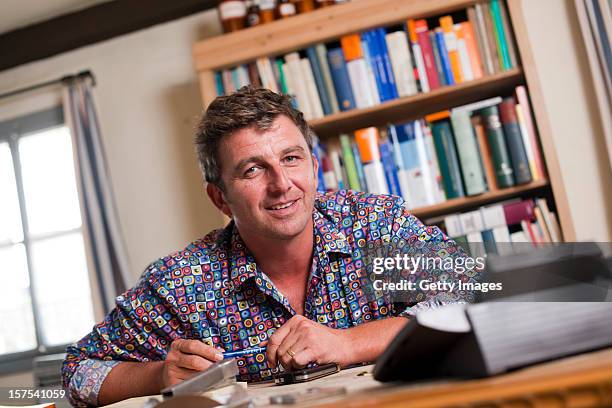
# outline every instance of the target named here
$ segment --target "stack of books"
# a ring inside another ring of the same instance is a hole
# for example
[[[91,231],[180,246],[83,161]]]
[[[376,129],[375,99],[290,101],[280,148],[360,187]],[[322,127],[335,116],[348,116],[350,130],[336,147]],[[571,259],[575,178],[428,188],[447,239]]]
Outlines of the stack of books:
[[[522,200],[518,199],[483,207],[472,211],[456,214],[451,214],[442,218],[426,220],[428,224],[437,225],[445,231],[447,235],[473,253],[481,252],[483,248],[487,254],[505,255],[532,247],[536,247],[550,243],[558,243],[563,241],[558,221],[555,213],[550,211],[546,200],[541,198]]]
[[[487,0],[456,13],[427,19],[410,19],[401,27],[378,28],[341,37],[337,42],[313,45],[304,50],[296,51],[280,57],[262,57],[253,62],[216,72],[217,94],[230,94],[244,85],[263,87],[294,97],[295,104],[304,114],[307,120],[316,119],[342,111],[373,106],[394,99],[412,95],[506,71],[517,66],[517,57],[506,12],[500,0]]]
[[[404,198],[409,208],[418,208],[440,203],[449,199],[470,196],[546,179],[544,164],[540,151],[525,88],[519,85],[512,96],[492,98],[429,115],[424,118],[400,124],[393,124],[383,128],[372,127],[355,131],[353,135],[343,134],[337,138],[331,138],[324,143],[317,141],[314,151],[320,164],[319,188],[322,192],[348,188],[373,193],[393,194]]]

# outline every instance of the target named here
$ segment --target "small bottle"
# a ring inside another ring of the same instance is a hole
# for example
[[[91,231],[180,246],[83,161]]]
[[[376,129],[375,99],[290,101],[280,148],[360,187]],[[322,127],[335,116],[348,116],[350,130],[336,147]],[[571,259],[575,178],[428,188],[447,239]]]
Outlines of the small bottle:
[[[223,26],[224,32],[230,32],[237,31],[245,27],[246,9],[246,3],[242,0],[220,0],[218,6],[220,18]]]
[[[294,3],[290,0],[280,0],[277,2],[276,13],[276,17],[279,19],[290,17],[296,15],[297,11]]]
[[[335,4],[335,0],[316,0],[316,4],[317,8],[321,8],[333,5]]]
[[[260,24],[260,9],[258,3],[254,0],[247,0],[246,24],[247,27],[251,27],[256,26]]]
[[[275,16],[276,0],[260,0],[259,4],[260,12],[260,24],[265,24],[271,22],[275,20]]]
[[[315,8],[315,0],[294,0],[295,4],[297,8],[297,12],[300,14],[306,13],[314,10]]]

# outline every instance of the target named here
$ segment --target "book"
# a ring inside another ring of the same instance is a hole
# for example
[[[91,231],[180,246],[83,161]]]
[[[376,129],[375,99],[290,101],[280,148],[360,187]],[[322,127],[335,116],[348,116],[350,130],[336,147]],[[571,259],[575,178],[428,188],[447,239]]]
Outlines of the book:
[[[232,78],[232,75],[231,70],[227,69],[223,69],[221,73],[222,77],[222,81],[224,90],[226,95],[228,95],[236,91]]]
[[[485,74],[490,75],[494,74],[494,68],[492,63],[490,50],[488,48],[484,32],[485,28],[484,21],[481,14],[479,15],[476,10],[476,6],[467,7],[468,20],[473,30],[482,64],[482,67]]]
[[[309,100],[309,92],[305,81],[302,63],[299,55],[296,51],[287,55],[284,58],[287,69],[288,77],[290,77],[291,86],[295,94],[295,98],[298,106],[304,115],[305,120],[309,120],[315,118],[315,115],[311,108],[312,104]],[[265,85],[266,84],[266,80],[261,79]]]
[[[362,45],[368,70],[374,80],[375,87],[377,91],[379,101],[382,102],[393,99],[393,97],[389,89],[388,84],[389,80],[385,71],[383,64],[383,60],[382,53],[377,43],[376,35],[373,29],[362,33],[361,32]]]
[[[216,71],[215,74],[215,82],[216,96],[221,96],[225,94],[224,90],[222,74],[220,71]]]
[[[423,18],[418,20],[414,21],[414,28],[423,58],[424,66],[428,84],[430,90],[436,89],[440,87],[432,46],[429,38],[427,21]]]
[[[370,50],[366,41],[362,39],[361,42],[361,48],[365,65],[367,75],[368,83],[367,89],[369,89],[372,100],[374,104],[379,104],[381,100],[379,95],[377,83],[377,78],[375,74],[375,68],[373,60],[370,54]],[[377,71],[376,74],[380,74]],[[353,82],[351,86],[354,86]],[[380,82],[380,77],[378,79]]]
[[[358,146],[363,166],[369,193],[384,194],[389,193],[381,160],[378,144],[379,135],[376,127],[370,127],[355,131],[355,139]]]
[[[501,17],[500,5],[499,0],[490,0],[490,11],[492,18],[494,30],[495,37],[500,58],[500,65],[502,68],[502,70],[507,70],[512,68],[509,55],[508,50],[506,35]]]
[[[514,97],[503,98],[503,102],[499,105],[500,117],[504,131],[504,134],[514,174],[515,184],[524,184],[530,182],[532,178],[526,153],[516,115],[515,102]]]
[[[494,68],[495,73],[499,72],[503,70],[501,60],[498,49],[494,26],[490,10],[489,3],[485,2],[475,4],[477,12],[480,8],[485,25],[484,33],[487,41],[488,47],[491,53],[491,58]]]
[[[384,171],[387,184],[390,194],[397,196],[402,197],[402,193],[399,181],[397,167],[394,159],[393,146],[388,140],[384,140],[379,144],[379,148]]]
[[[511,239],[508,227],[506,223],[503,206],[500,204],[493,205],[482,207],[480,209],[483,221],[485,231],[490,230],[494,244],[494,253],[501,255],[506,255],[512,253],[509,243],[511,243]],[[487,252],[490,253],[490,248],[487,248]],[[486,243],[489,240],[485,240]]]
[[[258,73],[256,63],[252,62],[248,64],[247,63],[247,67],[250,83],[256,88],[261,88],[262,84]]]
[[[516,67],[518,64],[517,59],[516,48],[512,36],[508,16],[505,7],[500,3],[499,9],[501,17],[502,25],[505,35],[506,43],[511,67]]]
[[[446,197],[448,199],[458,198],[465,196],[459,162],[456,150],[454,138],[452,133],[450,121],[447,119],[451,116],[448,110],[440,113],[426,116],[425,119],[430,123],[432,133],[434,140],[434,144],[438,160]]]
[[[339,112],[339,108],[338,101],[331,74],[331,70],[329,65],[327,49],[324,44],[318,44],[314,46],[314,47],[319,63],[321,71],[323,81],[325,89],[329,99],[329,103],[331,108],[331,113],[335,113]]]
[[[337,96],[337,101],[340,111],[344,111],[353,109],[356,107],[354,97],[352,91],[347,69],[342,50],[341,48],[333,48],[328,51],[328,61],[330,66],[330,70],[333,81],[333,85]]]
[[[480,194],[486,191],[487,188],[485,180],[484,172],[481,165],[477,142],[470,121],[470,112],[465,110],[451,110],[451,122],[460,165],[464,183],[466,195],[470,196]]]
[[[469,81],[474,79],[470,58],[466,41],[464,36],[463,27],[459,24],[454,24],[453,27],[457,40],[457,50],[459,57],[462,77],[464,81]]]
[[[467,52],[469,56],[470,65],[474,80],[475,79],[481,78],[483,75],[482,63],[478,46],[475,33],[472,25],[470,21],[466,22],[459,23],[460,28],[460,32],[462,32],[465,43],[467,48]]]
[[[312,118],[315,119],[320,118],[324,116],[324,114],[320,98],[317,89],[311,65],[307,58],[301,58],[300,60],[302,71],[302,77],[306,86],[307,98],[310,105],[310,110],[312,113]]]
[[[446,81],[440,53],[436,38],[435,31],[431,29],[428,33],[432,47],[432,50],[434,55],[434,59],[437,75],[441,87],[447,85]]]
[[[435,149],[433,137],[430,126],[424,119],[420,120],[425,142],[425,147],[428,164],[429,162],[430,172],[433,180],[434,194],[434,203],[439,203],[446,200],[443,183],[438,160]]]
[[[546,177],[546,173],[538,142],[535,128],[531,113],[531,109],[525,86],[521,85],[515,88],[515,92],[519,106],[522,112],[522,117],[525,123],[525,127],[527,132],[527,138],[533,154],[534,166],[535,170],[534,179],[543,179]]]
[[[398,182],[407,208],[414,208],[415,206],[409,191],[410,179],[408,168],[401,151],[400,144],[397,134],[397,129],[395,125],[388,125],[388,134],[391,140],[393,147],[393,151],[395,162],[397,168]]]
[[[514,172],[510,161],[510,157],[507,148],[503,130],[499,115],[498,106],[491,106],[483,109],[478,112],[483,117],[483,123],[491,153],[491,157],[494,165],[495,171],[496,181],[499,188],[506,188],[515,185]]]
[[[470,250],[469,253],[473,258],[485,256],[485,248],[482,231],[485,230],[482,216],[480,210],[474,210],[472,211],[466,212],[459,215],[459,218],[463,234],[465,235]]]
[[[351,148],[355,162],[357,172],[362,190],[365,191],[369,191],[368,188],[363,167],[363,165],[357,144],[351,141]]]
[[[489,191],[494,191],[498,190],[495,167],[492,159],[492,155],[484,127],[482,117],[479,115],[473,115],[471,118],[471,123],[475,133],[478,145],[481,161],[485,172],[485,176]]]
[[[275,77],[279,78],[277,79],[280,86],[280,89],[283,94],[290,95],[289,87],[283,66],[284,65],[283,60],[279,58],[275,60],[273,64],[273,68],[275,72]]]
[[[548,205],[545,199],[540,198],[536,200],[536,205],[540,210],[543,216],[544,222],[551,238],[551,242],[558,243],[562,241],[560,230],[556,224],[556,218],[553,213],[550,212]]]
[[[314,136],[313,139],[313,154],[318,163],[317,178],[317,191],[322,192],[328,191],[327,190],[325,181],[325,177],[323,163],[322,161],[324,154],[318,137]]]
[[[418,79],[420,87],[421,92],[429,92],[430,88],[427,77],[423,55],[422,51],[418,42],[418,37],[416,33],[415,20],[409,19],[407,22],[408,35],[410,42],[412,50],[415,64],[418,75]]]
[[[405,32],[401,31],[398,31],[387,34],[385,37],[389,51],[389,55],[399,97],[412,95],[417,93],[417,88],[416,81],[414,77],[412,60],[409,49],[408,43]]]
[[[326,155],[321,158],[321,165],[323,173],[325,187],[326,191],[337,191],[339,188],[338,179],[337,181],[336,174],[334,168],[333,162],[329,156]]]
[[[376,91],[371,89],[371,81],[363,54],[360,37],[358,34],[355,34],[341,37],[341,44],[347,69],[353,95],[355,99],[356,108],[363,108],[373,106],[377,103],[375,95]]]
[[[444,38],[444,32],[439,28],[435,29],[436,42],[440,55],[441,63],[443,70],[445,81],[447,85],[451,85],[455,84],[455,82],[453,74],[449,57]]]
[[[515,104],[516,116],[520,131],[523,144],[526,154],[530,172],[534,181],[540,179],[537,170],[535,163],[535,158],[530,141],[526,123],[521,106],[517,103]]]
[[[454,30],[453,20],[451,16],[447,14],[447,16],[440,17],[439,21],[444,35],[444,40],[449,59],[450,65],[455,83],[459,83],[463,82],[463,78],[460,58],[458,48],[458,44],[456,34]]]
[[[413,208],[426,206],[434,203],[433,192],[433,180],[431,176],[429,167],[427,162],[422,132],[418,121],[395,125],[394,129],[401,154],[406,176],[405,180],[407,192],[410,199],[410,204]]]
[[[341,190],[348,188],[348,183],[345,169],[341,154],[341,150],[340,146],[336,143],[328,143],[327,146],[328,153],[331,160],[333,170],[335,177],[337,181],[337,189]]]
[[[504,214],[506,222],[506,225],[511,226],[520,224],[522,220],[526,220],[530,222],[535,219],[534,204],[533,200],[524,200],[522,201],[518,201],[507,203],[503,205]]]
[[[328,115],[333,113],[331,102],[325,84],[322,65],[317,52],[315,46],[311,46],[306,49],[306,54],[310,63],[316,87],[324,115]]]
[[[259,75],[262,82],[262,86],[276,93],[280,92],[279,91],[274,75],[272,65],[269,58],[265,57],[261,57],[256,60],[256,64]]]
[[[388,80],[387,86],[392,99],[395,99],[399,97],[397,90],[397,86],[394,75],[392,65],[390,59],[389,51],[385,40],[386,32],[384,28],[377,28],[374,32],[382,58],[382,60],[384,71]]]
[[[299,105],[296,92],[295,91],[295,87],[293,84],[294,80],[290,69],[288,63],[282,63],[281,68],[282,75],[284,80],[284,85],[286,89],[286,94],[291,97],[291,103],[294,108],[299,110]]]
[[[350,137],[346,134],[341,134],[339,137],[341,147],[348,180],[348,188],[355,190],[362,190],[362,188],[357,171],[355,160],[351,146]]]

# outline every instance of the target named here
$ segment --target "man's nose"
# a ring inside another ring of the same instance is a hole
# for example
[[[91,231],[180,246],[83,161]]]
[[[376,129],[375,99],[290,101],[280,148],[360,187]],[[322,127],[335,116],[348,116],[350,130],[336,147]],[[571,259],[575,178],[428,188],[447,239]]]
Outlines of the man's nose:
[[[268,188],[273,192],[280,192],[284,193],[291,188],[292,183],[286,172],[286,169],[279,165],[275,165],[270,168],[269,175],[269,179]]]

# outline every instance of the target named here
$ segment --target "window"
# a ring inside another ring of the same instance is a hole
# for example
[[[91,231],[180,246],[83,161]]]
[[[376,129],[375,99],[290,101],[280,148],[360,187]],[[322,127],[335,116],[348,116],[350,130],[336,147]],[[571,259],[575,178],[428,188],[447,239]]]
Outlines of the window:
[[[0,362],[12,361],[59,350],[89,331],[93,323],[93,310],[84,244],[70,132],[64,124],[62,110],[57,108],[0,123]]]

